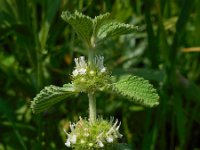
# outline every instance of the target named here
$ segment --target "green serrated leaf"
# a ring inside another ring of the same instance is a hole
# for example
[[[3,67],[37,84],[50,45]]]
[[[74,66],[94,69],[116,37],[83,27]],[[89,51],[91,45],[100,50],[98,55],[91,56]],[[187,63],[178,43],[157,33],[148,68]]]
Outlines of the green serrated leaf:
[[[93,21],[94,35],[96,38],[96,35],[100,27],[104,24],[107,19],[108,21],[109,16],[110,18],[110,13],[104,13],[106,14],[102,14],[100,15],[95,17],[92,21]]]
[[[39,113],[43,111],[49,107],[55,104],[71,95],[76,94],[76,93],[72,84],[66,84],[62,87],[60,87],[52,85],[46,87],[38,93],[31,103],[31,108],[34,113]]]
[[[132,101],[136,103],[151,107],[155,106],[159,104],[159,97],[157,93],[156,89],[154,89],[152,85],[146,80],[140,77],[134,76],[128,76],[124,77],[117,82],[113,84],[113,89],[118,93],[128,98]]]
[[[90,45],[90,40],[93,33],[93,25],[92,18],[90,18],[90,17],[78,12],[79,11],[75,11],[73,14],[68,11],[64,11],[66,12],[62,12],[61,18],[71,25],[80,37]]]
[[[99,28],[99,30],[97,34],[97,38],[98,40],[102,40],[109,37],[112,37],[121,35],[131,33],[137,30],[139,28],[136,26],[132,26],[134,25],[127,24],[116,22],[111,22],[107,23],[103,25]]]

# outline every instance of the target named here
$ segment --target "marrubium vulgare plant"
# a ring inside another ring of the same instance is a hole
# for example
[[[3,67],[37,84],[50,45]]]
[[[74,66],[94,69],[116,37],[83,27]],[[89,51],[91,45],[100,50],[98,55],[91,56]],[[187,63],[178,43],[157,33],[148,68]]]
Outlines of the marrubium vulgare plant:
[[[95,94],[99,91],[108,91],[112,90],[114,94],[122,95],[131,101],[139,104],[151,107],[158,105],[159,96],[158,96],[157,92],[149,82],[143,78],[132,75],[122,77],[122,78],[117,81],[112,80],[111,72],[106,67],[104,63],[104,56],[101,56],[96,53],[96,47],[109,38],[134,32],[139,28],[132,25],[117,22],[109,19],[110,14],[108,13],[92,18],[76,11],[73,13],[66,11],[62,13],[61,18],[71,25],[81,39],[87,44],[88,56],[82,56],[74,59],[75,65],[71,75],[72,79],[71,83],[65,84],[61,87],[51,85],[45,88],[38,93],[31,103],[31,108],[34,113],[39,113],[58,102],[65,99],[69,96],[82,92],[86,93],[88,95],[89,109],[89,118],[81,118],[75,123],[70,123],[70,128],[71,130],[68,134],[64,128],[67,138],[65,144],[66,146],[76,150],[111,149],[115,149],[116,145],[119,150],[120,148],[118,141],[123,135],[119,131],[121,123],[118,119],[111,118],[106,120],[101,117],[97,118],[96,109],[96,99]],[[125,149],[122,145],[120,149]]]

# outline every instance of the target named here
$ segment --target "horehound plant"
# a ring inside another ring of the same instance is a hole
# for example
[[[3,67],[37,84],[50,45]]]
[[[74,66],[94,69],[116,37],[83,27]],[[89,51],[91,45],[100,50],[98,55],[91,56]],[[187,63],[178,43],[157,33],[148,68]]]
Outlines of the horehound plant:
[[[113,91],[112,93],[124,96],[131,101],[139,104],[151,107],[158,105],[158,101],[159,97],[156,91],[148,81],[140,77],[129,75],[123,77],[117,81],[112,81],[111,74],[109,71],[104,65],[104,56],[100,56],[96,54],[96,47],[102,43],[105,40],[111,37],[130,33],[135,31],[138,27],[131,25],[109,20],[110,13],[106,13],[98,16],[93,19],[76,11],[73,14],[67,11],[61,14],[62,19],[69,23],[84,42],[86,43],[88,51],[88,56],[87,61],[85,55],[74,59],[76,65],[71,75],[72,79],[71,83],[65,84],[61,87],[51,85],[43,89],[36,96],[31,103],[31,108],[34,113],[39,113],[43,111],[47,108],[71,95],[75,95],[81,92],[87,93],[89,101],[89,119],[81,119],[76,123],[70,123],[71,132],[68,134],[64,128],[67,138],[65,145],[77,150],[100,149],[114,149],[114,146],[122,136],[119,132],[121,122],[117,119],[112,118],[109,120],[105,120],[101,117],[97,118],[96,109],[96,100],[95,93],[99,91]],[[118,149],[121,147],[118,143]]]

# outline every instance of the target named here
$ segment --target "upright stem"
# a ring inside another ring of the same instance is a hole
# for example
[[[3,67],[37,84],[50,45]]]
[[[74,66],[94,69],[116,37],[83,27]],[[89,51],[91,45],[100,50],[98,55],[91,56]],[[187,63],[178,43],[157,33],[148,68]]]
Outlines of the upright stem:
[[[92,68],[94,67],[93,61],[94,57],[94,49],[92,48],[89,49],[88,58],[88,63],[91,69]]]
[[[90,92],[92,91],[88,92],[89,104],[89,119],[91,123],[95,122],[96,120],[96,101],[95,92]],[[88,61],[88,63],[90,67],[91,68],[95,67],[94,66],[93,62],[94,56],[95,45],[93,40],[93,36],[91,39],[91,45],[89,45]]]
[[[94,66],[93,61],[95,53],[95,44],[94,40],[95,40],[93,36],[92,35],[90,42],[90,44],[88,46],[88,62],[91,68],[92,67],[93,69],[93,64]]]
[[[96,120],[96,98],[94,92],[90,92],[88,93],[89,103],[89,119],[91,123],[95,122]]]

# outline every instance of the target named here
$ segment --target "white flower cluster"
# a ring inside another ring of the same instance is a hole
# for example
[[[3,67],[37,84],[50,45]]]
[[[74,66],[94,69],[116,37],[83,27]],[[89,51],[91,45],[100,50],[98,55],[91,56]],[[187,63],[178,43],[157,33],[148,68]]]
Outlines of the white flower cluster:
[[[122,123],[117,120],[113,123],[114,118],[107,124],[114,124],[112,125],[110,125],[110,129],[105,131],[104,129],[103,131],[103,127],[100,126],[99,129],[100,132],[98,134],[94,135],[91,134],[94,134],[90,131],[93,131],[92,126],[93,128],[92,124],[91,127],[85,127],[84,124],[79,123],[81,122],[71,124],[70,122],[70,126],[71,132],[70,134],[68,133],[64,130],[68,137],[65,144],[68,147],[74,147],[80,145],[87,147],[91,147],[102,148],[106,145],[105,144],[113,143],[117,139],[122,137],[123,135],[119,133],[119,129],[121,124]],[[92,141],[88,140],[91,139],[92,139]],[[77,129],[80,128],[82,129]],[[80,119],[81,121],[81,118]],[[96,129],[96,126],[95,127]]]
[[[74,60],[76,65],[75,69],[72,73],[74,77],[78,75],[82,75],[86,74],[88,66],[88,63],[86,61],[84,56],[80,56],[82,57],[76,58]],[[104,60],[104,57],[102,56],[96,56],[94,59],[94,65],[98,70],[99,71],[102,73],[106,71],[106,69],[103,64]],[[90,73],[92,73],[95,71],[91,70],[90,69]]]
[[[66,141],[65,145],[68,147],[72,146],[70,145],[72,144],[76,144],[77,136],[75,134],[73,135],[68,134],[65,130],[63,131],[67,134],[68,138]],[[72,132],[75,128],[76,124],[73,123],[72,125],[70,122],[70,128]]]

